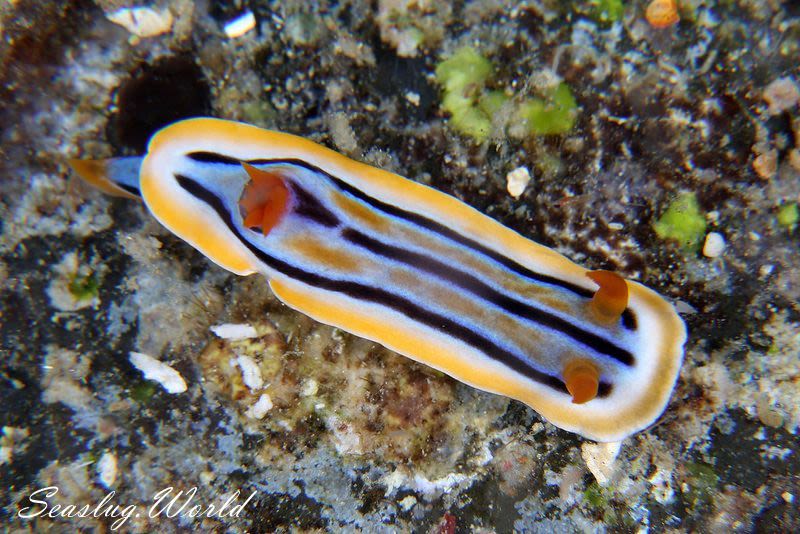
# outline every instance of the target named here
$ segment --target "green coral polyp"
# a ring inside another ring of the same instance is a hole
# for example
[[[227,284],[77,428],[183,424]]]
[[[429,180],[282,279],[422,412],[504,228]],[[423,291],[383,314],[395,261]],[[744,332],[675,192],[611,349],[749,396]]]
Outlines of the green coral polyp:
[[[699,244],[706,232],[706,221],[694,193],[683,193],[672,202],[658,221],[654,223],[653,227],[659,238],[677,240],[684,248],[696,248]]]
[[[567,133],[572,129],[577,117],[577,103],[568,85],[562,82],[544,99],[536,98],[523,102],[520,106],[520,116],[526,120],[528,129],[531,133],[539,135],[554,135]]]

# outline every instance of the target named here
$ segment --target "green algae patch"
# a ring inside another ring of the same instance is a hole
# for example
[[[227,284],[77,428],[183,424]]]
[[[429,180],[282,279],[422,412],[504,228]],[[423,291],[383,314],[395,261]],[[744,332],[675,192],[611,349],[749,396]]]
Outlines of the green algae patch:
[[[70,280],[68,287],[70,294],[78,301],[82,301],[91,300],[98,296],[99,290],[99,283],[94,273],[83,275],[76,273],[74,277]]]
[[[604,509],[609,505],[609,499],[608,492],[597,483],[593,482],[584,490],[583,495],[584,501],[593,508]]]
[[[594,511],[596,516],[607,525],[627,530],[635,525],[633,520],[630,515],[619,510],[620,504],[612,489],[603,487],[596,482],[592,482],[583,492],[583,501]]]
[[[456,131],[480,141],[484,141],[488,136],[491,130],[491,119],[481,110],[474,107],[467,107],[457,111],[451,110],[451,124]]]
[[[460,49],[451,57],[441,62],[435,69],[436,81],[443,87],[442,108],[451,115],[450,124],[453,129],[480,142],[485,141],[492,129],[492,120],[513,97],[500,90],[489,90],[485,87],[490,81],[494,70],[491,62],[471,47],[465,47]],[[541,97],[524,99],[516,108],[514,116],[522,120],[526,133],[530,135],[557,135],[569,132],[574,126],[578,112],[578,105],[569,86],[563,82],[545,91]]]
[[[686,471],[688,478],[687,483],[688,487],[684,494],[685,498],[692,509],[696,509],[710,503],[716,490],[719,479],[712,466],[701,462],[688,462],[686,465]]]
[[[653,226],[656,233],[661,239],[669,239],[678,241],[682,247],[689,249],[697,248],[706,232],[706,221],[694,193],[683,193],[676,198]]]
[[[526,122],[528,130],[531,134],[542,135],[555,135],[567,133],[572,129],[576,121],[578,108],[577,103],[571,90],[567,84],[562,82],[551,90],[542,98],[536,98],[525,101],[519,106],[519,114]]]
[[[482,94],[478,101],[479,108],[490,117],[499,112],[509,99],[502,91],[489,91],[483,94]]]
[[[777,223],[791,232],[795,230],[800,220],[800,212],[797,203],[786,203],[780,206],[777,215]]]
[[[491,116],[498,111],[507,100],[504,94],[498,91],[485,91],[484,86],[494,69],[490,61],[482,56],[471,47],[460,48],[452,57],[438,64],[435,72],[437,81],[445,89],[441,107],[451,115],[450,124],[455,130],[480,142],[485,141],[491,130]]]
[[[157,387],[155,382],[147,380],[142,382],[131,389],[130,394],[131,398],[139,403],[143,404],[149,401],[155,393]]]
[[[592,0],[591,3],[593,10],[592,16],[597,21],[603,23],[612,23],[620,20],[624,12],[625,5],[622,0]]]
[[[470,47],[465,47],[460,49],[451,57],[441,62],[435,69],[436,80],[443,86],[446,93],[459,93],[463,94],[472,87],[482,88],[493,71],[492,63]]]

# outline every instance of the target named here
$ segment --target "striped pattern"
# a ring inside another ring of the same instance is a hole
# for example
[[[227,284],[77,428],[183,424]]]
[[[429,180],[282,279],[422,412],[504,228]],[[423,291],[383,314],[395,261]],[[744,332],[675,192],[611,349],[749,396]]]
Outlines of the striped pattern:
[[[674,384],[681,361],[686,329],[669,304],[650,290],[629,281],[629,306],[615,324],[600,324],[587,306],[597,286],[585,276],[586,270],[550,250],[525,239],[451,197],[398,176],[355,162],[301,138],[216,119],[193,119],[171,125],[154,136],[141,167],[141,192],[150,210],[165,225],[223,267],[240,274],[263,272],[279,299],[313,317],[371,339],[477,387],[524,401],[558,426],[597,440],[618,440],[649,425],[662,413]],[[258,229],[245,228],[239,201],[249,178],[241,163],[281,176],[290,192],[289,209],[265,237]],[[601,371],[598,397],[582,405],[572,404],[562,376],[566,364],[577,359],[588,360]]]

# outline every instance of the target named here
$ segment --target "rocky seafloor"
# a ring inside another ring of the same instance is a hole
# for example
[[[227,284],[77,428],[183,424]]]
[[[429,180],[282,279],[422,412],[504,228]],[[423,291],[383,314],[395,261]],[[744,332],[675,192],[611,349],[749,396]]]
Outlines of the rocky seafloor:
[[[426,1],[329,2],[68,0],[64,2],[13,0],[0,4],[0,228],[0,519],[12,531],[260,532],[287,531],[554,532],[601,531],[800,531],[798,433],[800,422],[800,257],[797,207],[800,196],[800,9],[796,2],[773,0],[683,0],[678,5],[679,23],[656,29],[643,1]],[[216,266],[158,224],[140,203],[102,195],[80,181],[67,167],[67,159],[141,154],[151,133],[175,120],[199,114],[235,119],[300,135],[455,195],[501,222],[590,268],[611,269],[654,288],[676,305],[689,329],[685,360],[669,407],[657,424],[615,446],[595,444],[551,425],[521,403],[473,389],[369,342],[311,320],[280,303],[259,277],[238,278]],[[463,49],[488,69],[466,101],[467,111],[448,107],[440,65]],[[563,84],[575,99],[566,119],[539,131],[515,120],[521,105]],[[255,494],[237,514],[192,517],[189,513],[147,513],[157,493],[169,487],[202,505]],[[186,387],[145,379],[131,352],[169,364]],[[126,518],[63,508],[104,502],[137,509]],[[54,487],[46,513],[29,500],[36,490]],[[221,324],[235,324],[244,337],[219,336]],[[481,94],[498,104],[487,112]]]

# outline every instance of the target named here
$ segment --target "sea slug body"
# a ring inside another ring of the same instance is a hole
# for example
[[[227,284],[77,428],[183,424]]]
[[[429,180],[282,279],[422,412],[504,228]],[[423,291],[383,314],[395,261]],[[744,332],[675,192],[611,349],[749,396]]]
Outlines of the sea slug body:
[[[469,385],[523,401],[557,426],[598,441],[618,441],[653,424],[666,407],[682,361],[686,330],[671,304],[650,289],[606,271],[588,271],[550,249],[534,243],[449,195],[399,176],[350,159],[303,138],[226,120],[199,118],[174,123],[153,135],[145,157],[71,162],[80,174],[107,192],[130,197],[141,196],[151,213],[167,228],[227,270],[240,275],[264,274],[277,298],[315,319],[380,343],[397,352],[442,371]]]

